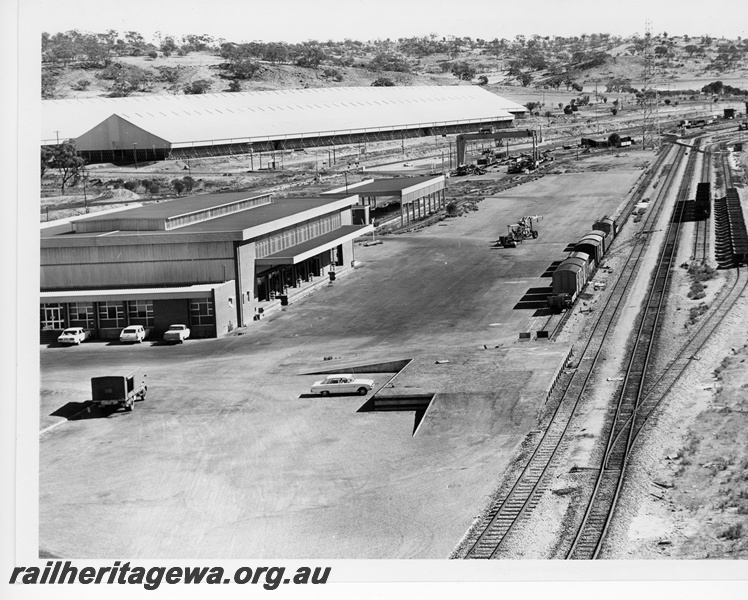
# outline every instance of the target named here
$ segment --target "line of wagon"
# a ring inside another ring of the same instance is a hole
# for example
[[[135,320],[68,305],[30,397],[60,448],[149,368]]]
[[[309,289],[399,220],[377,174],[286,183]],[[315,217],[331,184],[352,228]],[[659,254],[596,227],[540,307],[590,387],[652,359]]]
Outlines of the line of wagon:
[[[618,231],[616,223],[612,218],[606,216],[595,222],[591,231],[584,235],[573,247],[567,258],[563,260],[552,274],[552,292],[547,298],[548,306],[555,312],[570,308],[600,265]]]

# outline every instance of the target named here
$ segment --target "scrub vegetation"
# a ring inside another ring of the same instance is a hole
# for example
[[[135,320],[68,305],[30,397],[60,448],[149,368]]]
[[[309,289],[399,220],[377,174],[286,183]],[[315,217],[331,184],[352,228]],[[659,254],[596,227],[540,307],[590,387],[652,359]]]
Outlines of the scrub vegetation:
[[[748,40],[715,39],[709,36],[673,36],[665,32],[644,37],[637,35],[622,37],[604,33],[567,37],[562,36],[518,35],[512,40],[430,35],[396,39],[287,42],[282,41],[237,43],[203,34],[192,34],[179,37],[157,31],[150,40],[136,31],[93,33],[74,30],[42,34],[42,95],[45,99],[100,96],[116,97],[160,93],[195,93],[340,85],[423,85],[463,82],[487,86],[506,85],[579,94],[600,91],[604,103],[608,93],[631,93],[642,99],[636,83],[643,69],[645,48],[648,43],[654,55],[655,75],[660,79],[715,77],[713,81],[690,91],[660,91],[661,103],[668,105],[684,97],[702,94],[717,98],[742,94],[740,89],[724,83],[718,78],[739,76],[747,65]],[[622,106],[611,104],[611,110],[618,114]]]

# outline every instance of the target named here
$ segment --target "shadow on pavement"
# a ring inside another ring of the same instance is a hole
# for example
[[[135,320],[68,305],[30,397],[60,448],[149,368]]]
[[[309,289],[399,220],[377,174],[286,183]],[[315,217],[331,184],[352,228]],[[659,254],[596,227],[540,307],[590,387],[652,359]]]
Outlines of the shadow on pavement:
[[[105,408],[97,405],[90,401],[84,402],[69,402],[51,413],[50,416],[61,417],[70,421],[103,418],[108,417],[111,413],[115,412],[116,408]]]
[[[327,395],[307,393],[299,395],[299,398],[315,398],[319,399],[332,398],[357,397],[361,398],[365,397],[354,392],[353,392],[351,393],[331,393]]]

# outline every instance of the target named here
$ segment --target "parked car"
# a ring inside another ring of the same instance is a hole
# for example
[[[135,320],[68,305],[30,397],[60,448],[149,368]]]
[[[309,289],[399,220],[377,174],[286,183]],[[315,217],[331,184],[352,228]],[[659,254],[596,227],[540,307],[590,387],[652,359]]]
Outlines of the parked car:
[[[146,330],[142,325],[131,325],[122,330],[120,337],[120,341],[124,343],[140,343],[147,337],[150,330]]]
[[[315,394],[327,395],[332,394],[355,394],[364,395],[372,389],[374,382],[370,379],[357,379],[349,374],[336,374],[327,376],[324,380],[315,382],[310,391]]]
[[[181,343],[190,336],[190,330],[185,324],[172,324],[164,334],[163,338],[164,342],[177,343]]]
[[[73,344],[77,345],[90,337],[91,331],[78,327],[66,328],[57,338],[58,343],[63,344]]]
[[[404,165],[402,166],[407,167],[412,167],[413,165],[412,163],[408,162],[402,164]]]

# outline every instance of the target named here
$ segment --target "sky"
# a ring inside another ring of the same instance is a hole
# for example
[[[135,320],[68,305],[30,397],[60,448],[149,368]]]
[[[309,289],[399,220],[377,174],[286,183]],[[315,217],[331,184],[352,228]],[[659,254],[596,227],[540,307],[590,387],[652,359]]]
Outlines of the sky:
[[[420,36],[434,34],[488,39],[499,38],[513,39],[517,35],[566,36],[599,33],[627,36],[635,33],[644,34],[648,20],[653,34],[666,32],[670,35],[744,37],[748,36],[748,11],[745,0],[712,0],[708,2],[688,0],[555,0],[460,2],[453,0],[213,0],[129,0],[122,2],[103,2],[99,0],[33,0],[22,5],[38,12],[39,30],[52,33],[74,29],[99,33],[109,29],[140,32],[148,41],[157,30],[165,35],[206,34],[229,41],[244,42],[255,40],[297,42],[313,39],[322,41],[350,39],[367,40]]]

